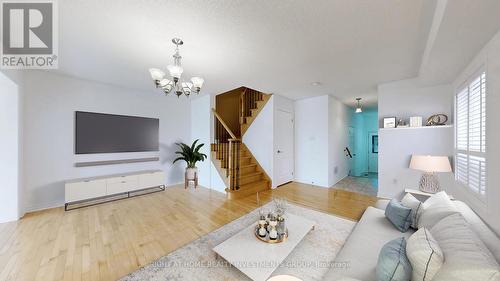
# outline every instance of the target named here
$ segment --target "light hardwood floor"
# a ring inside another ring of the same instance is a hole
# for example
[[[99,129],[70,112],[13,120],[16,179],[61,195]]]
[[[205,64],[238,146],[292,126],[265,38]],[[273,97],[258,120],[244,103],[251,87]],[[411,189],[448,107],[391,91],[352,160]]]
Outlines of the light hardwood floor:
[[[28,214],[17,222],[0,224],[0,280],[114,280],[136,270],[145,265],[249,212],[257,207],[257,200],[255,196],[234,200],[227,200],[223,194],[203,188],[185,190],[182,186],[174,186],[162,192],[66,212],[61,207]],[[290,202],[355,220],[359,219],[367,206],[374,204],[376,198],[346,191],[322,188],[296,183],[290,183],[274,190],[260,193],[260,204],[271,201],[272,196],[284,196]]]

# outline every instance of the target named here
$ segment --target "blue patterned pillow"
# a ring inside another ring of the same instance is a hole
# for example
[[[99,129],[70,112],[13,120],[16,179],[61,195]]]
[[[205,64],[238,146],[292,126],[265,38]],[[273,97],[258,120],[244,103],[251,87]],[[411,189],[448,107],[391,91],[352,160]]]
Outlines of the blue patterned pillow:
[[[387,206],[385,211],[385,215],[389,221],[391,221],[396,228],[402,232],[406,232],[409,228],[412,222],[412,218],[411,215],[412,209],[404,206],[399,202],[395,199],[392,199]]]
[[[404,237],[402,237],[391,241],[384,245],[381,250],[379,254],[376,270],[376,281],[410,281],[412,272],[412,267],[406,255],[406,241]]]

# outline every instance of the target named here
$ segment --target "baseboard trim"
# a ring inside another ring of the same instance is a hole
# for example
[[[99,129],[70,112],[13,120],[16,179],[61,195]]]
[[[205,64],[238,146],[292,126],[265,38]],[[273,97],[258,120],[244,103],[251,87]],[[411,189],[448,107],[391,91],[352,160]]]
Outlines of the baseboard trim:
[[[297,182],[303,184],[310,185],[318,187],[327,188],[329,188],[329,186],[322,185],[315,183],[307,182],[299,179],[295,179],[292,181]]]
[[[333,187],[334,186],[341,181],[349,176],[350,175],[345,175],[345,176],[341,178],[330,186],[329,188]]]

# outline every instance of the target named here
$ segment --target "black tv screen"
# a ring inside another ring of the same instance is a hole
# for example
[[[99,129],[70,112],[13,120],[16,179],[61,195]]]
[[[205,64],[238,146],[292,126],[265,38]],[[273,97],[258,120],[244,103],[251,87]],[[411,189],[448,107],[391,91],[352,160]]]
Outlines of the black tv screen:
[[[86,112],[77,111],[75,121],[75,154],[132,152],[155,151],[159,151],[159,119],[98,113]]]

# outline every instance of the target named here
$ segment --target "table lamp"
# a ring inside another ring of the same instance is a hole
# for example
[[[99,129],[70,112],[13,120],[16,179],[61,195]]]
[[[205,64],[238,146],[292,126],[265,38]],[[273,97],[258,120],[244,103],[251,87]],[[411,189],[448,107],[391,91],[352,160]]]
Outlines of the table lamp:
[[[413,155],[412,156],[409,168],[416,170],[423,171],[423,173],[419,183],[419,187],[421,191],[429,193],[435,193],[440,191],[440,187],[438,179],[435,173],[446,172],[452,172],[452,171],[449,159],[447,156]]]

